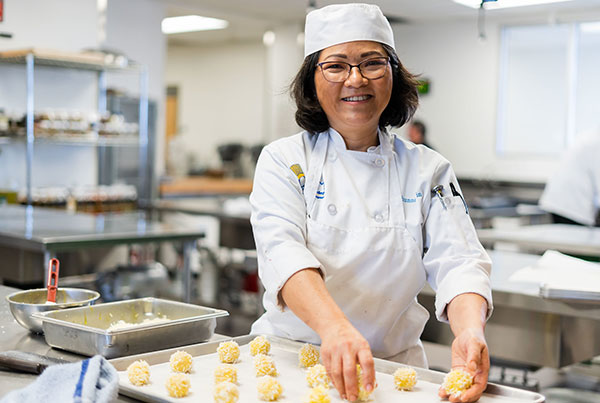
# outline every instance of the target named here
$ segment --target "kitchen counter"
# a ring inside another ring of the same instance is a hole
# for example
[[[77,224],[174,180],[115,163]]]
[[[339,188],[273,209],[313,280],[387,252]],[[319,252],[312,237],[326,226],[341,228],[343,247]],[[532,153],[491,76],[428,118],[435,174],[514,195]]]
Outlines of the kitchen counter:
[[[56,256],[56,252],[71,251],[87,248],[155,242],[184,242],[184,258],[185,300],[189,302],[191,293],[189,251],[194,247],[194,243],[205,235],[203,229],[187,225],[167,223],[151,219],[145,211],[96,215],[81,213],[69,213],[64,211],[37,207],[9,206],[0,206],[0,277],[19,283],[45,280],[46,268],[50,259]]]
[[[16,322],[10,312],[8,304],[6,300],[6,296],[18,290],[13,288],[0,285],[0,351],[15,350],[34,353],[64,360],[71,362],[80,361],[88,357],[53,348],[45,343],[44,336],[31,333]],[[0,367],[0,397],[13,390],[25,387],[36,380],[37,375],[15,372]],[[134,402],[136,400],[120,395],[117,401],[122,402]],[[221,340],[227,338],[223,336],[215,334],[211,339],[211,341]]]
[[[161,183],[159,188],[161,197],[186,196],[215,195],[247,195],[251,193],[253,183],[252,179],[236,178],[215,178],[199,176],[195,177],[176,178],[171,181]]]
[[[564,224],[545,224],[543,225],[534,225],[502,229],[504,228],[481,229],[477,231],[481,243],[487,247],[492,247],[497,243],[503,243],[516,245],[523,250],[543,253],[550,248],[566,254],[573,254],[596,257],[600,257],[600,228],[593,228],[584,226]]]
[[[502,251],[489,251],[493,263],[491,279],[494,308],[493,314],[486,326],[486,339],[492,356],[504,360],[536,367],[546,367],[559,368],[600,355],[600,345],[597,341],[600,333],[600,301],[590,301],[562,300],[542,298],[539,294],[539,285],[531,283],[509,281],[510,276],[517,270],[533,264],[541,257],[537,255]],[[427,285],[418,296],[419,302],[429,310],[430,318],[423,334],[423,340],[450,346],[454,338],[448,325],[439,322],[435,319],[433,308],[435,292]]]

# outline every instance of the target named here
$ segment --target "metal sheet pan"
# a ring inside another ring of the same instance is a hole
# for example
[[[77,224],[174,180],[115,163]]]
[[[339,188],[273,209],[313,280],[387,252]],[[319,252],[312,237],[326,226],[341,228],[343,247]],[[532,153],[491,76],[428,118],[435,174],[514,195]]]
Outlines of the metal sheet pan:
[[[90,356],[98,354],[111,358],[202,342],[208,340],[214,333],[216,318],[228,315],[227,311],[179,302],[155,298],[141,298],[66,310],[61,310],[35,314],[42,322],[45,339],[50,346]],[[111,324],[121,320],[137,325],[121,330],[108,330]],[[143,323],[144,319],[164,318],[169,320],[161,323]]]
[[[194,356],[193,370],[191,374],[191,393],[187,397],[175,399],[168,396],[164,384],[169,371],[168,366],[170,355],[179,349],[171,349],[110,360],[119,372],[119,392],[124,395],[148,402],[163,402],[212,401],[213,372],[218,363],[216,352],[219,341],[186,346],[182,349]],[[392,382],[392,375],[395,370],[404,365],[375,358],[378,386],[373,395],[373,402],[441,402],[436,392],[445,377],[444,373],[419,368],[415,368],[419,380],[414,390],[410,392],[400,392],[393,389]],[[278,380],[282,383],[284,391],[279,403],[301,402],[308,389],[302,369],[298,367],[297,354],[303,343],[272,336],[265,336],[271,343],[271,354],[277,366]],[[233,338],[241,347],[241,354],[239,362],[235,364],[238,369],[238,381],[240,392],[239,403],[258,402],[252,370],[252,361],[247,344],[256,336],[242,336]],[[485,394],[478,402],[483,403],[541,403],[546,400],[541,394],[493,384],[489,384]],[[150,385],[139,387],[133,385],[128,381],[126,373],[127,367],[133,362],[142,359],[151,365]],[[333,403],[342,402],[336,391],[332,389],[329,394]]]

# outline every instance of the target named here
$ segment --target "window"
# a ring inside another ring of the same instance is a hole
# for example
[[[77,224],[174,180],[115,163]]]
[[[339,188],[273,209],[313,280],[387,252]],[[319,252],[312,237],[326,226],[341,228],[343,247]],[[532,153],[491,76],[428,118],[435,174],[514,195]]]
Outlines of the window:
[[[540,26],[504,27],[502,32],[497,145],[498,154],[506,155],[522,154],[557,155],[575,139],[576,135],[591,130],[600,125],[600,105],[597,95],[600,91],[600,79],[597,73],[600,62],[600,28],[599,24],[561,24]]]
[[[577,74],[575,126],[575,133],[582,134],[598,129],[600,125],[600,43],[600,23],[583,23],[578,26],[579,40]]]

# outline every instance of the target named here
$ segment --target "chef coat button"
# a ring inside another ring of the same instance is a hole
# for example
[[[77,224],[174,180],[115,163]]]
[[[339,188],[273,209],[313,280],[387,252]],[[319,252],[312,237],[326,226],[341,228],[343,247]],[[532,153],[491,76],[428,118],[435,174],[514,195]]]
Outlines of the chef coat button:
[[[329,204],[327,208],[330,214],[333,215],[337,214],[337,209],[335,205],[333,204]]]
[[[383,221],[383,217],[382,215],[378,213],[379,214],[375,214],[374,219],[377,222],[381,222]]]
[[[329,160],[332,162],[335,162],[337,158],[337,155],[334,153],[333,153],[329,156]]]
[[[385,164],[385,160],[379,158],[374,161],[375,165],[379,167],[383,167]]]

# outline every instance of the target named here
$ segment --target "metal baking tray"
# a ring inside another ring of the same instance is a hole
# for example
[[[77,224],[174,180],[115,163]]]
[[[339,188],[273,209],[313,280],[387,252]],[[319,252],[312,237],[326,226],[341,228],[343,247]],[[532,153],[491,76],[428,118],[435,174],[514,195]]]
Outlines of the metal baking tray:
[[[555,299],[575,302],[596,303],[600,304],[600,291],[580,290],[558,288],[545,283],[540,285],[539,292],[540,296],[547,299]]]
[[[109,360],[119,372],[119,393],[137,399],[148,402],[192,402],[212,400],[213,372],[218,363],[216,351],[220,341],[215,341],[187,346],[177,349],[171,349]],[[444,378],[445,373],[415,367],[419,381],[413,392],[399,392],[393,389],[393,371],[406,365],[380,359],[375,359],[378,387],[374,393],[372,401],[383,402],[398,402],[404,398],[411,402],[441,402],[436,392]],[[283,395],[278,401],[282,403],[300,402],[308,388],[305,381],[304,370],[298,367],[297,354],[303,343],[273,336],[265,335],[271,344],[271,354],[277,366],[278,378],[284,389]],[[183,398],[172,398],[167,395],[164,385],[166,378],[170,372],[168,363],[171,354],[181,349],[194,356],[193,369],[190,375],[191,383],[190,395]],[[238,369],[238,385],[240,392],[239,403],[259,403],[256,393],[255,385],[256,379],[253,375],[252,369],[253,365],[247,344],[254,339],[255,335],[232,338],[240,345],[241,352],[239,361],[235,364]],[[514,388],[492,384],[489,384],[479,403],[541,403],[546,400],[541,394]],[[128,380],[126,372],[128,366],[135,361],[141,359],[146,360],[151,367],[150,384],[141,387],[132,385]],[[335,390],[331,390],[329,394],[333,403],[343,402]]]
[[[229,315],[227,311],[174,301],[155,298],[141,298],[72,309],[51,311],[33,315],[41,320],[46,341],[50,346],[90,356],[100,354],[107,358],[111,358],[202,342],[208,340],[214,333],[216,326],[216,318]],[[110,325],[120,320],[137,325],[124,329],[108,331]],[[169,320],[161,323],[142,323],[145,319],[163,318]]]

